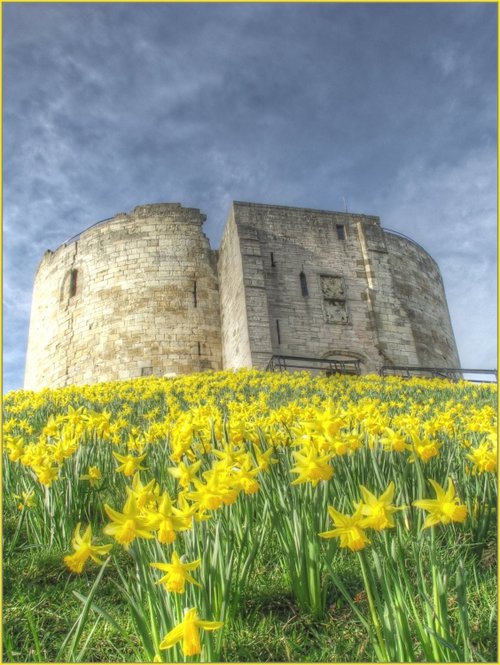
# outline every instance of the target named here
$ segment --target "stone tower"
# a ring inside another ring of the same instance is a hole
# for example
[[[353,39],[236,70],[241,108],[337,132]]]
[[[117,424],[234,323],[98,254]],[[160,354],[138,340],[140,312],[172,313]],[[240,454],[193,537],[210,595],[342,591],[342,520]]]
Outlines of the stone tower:
[[[137,206],[131,214],[120,214],[88,229],[53,252],[47,251],[37,271],[34,288],[25,378],[25,386],[32,388],[90,383],[155,374],[194,372],[221,368],[220,318],[216,263],[216,256],[202,230],[204,218],[198,209],[183,208],[179,203]]]
[[[363,372],[377,371],[381,365],[411,365],[433,367],[460,367],[439,268],[422,247],[402,235],[382,229],[378,217],[280,206],[235,202],[230,210],[219,252],[212,250],[202,228],[205,217],[200,211],[175,204],[145,205],[95,225],[43,257],[35,278],[24,388],[33,389],[164,374],[254,366],[264,368],[273,354],[359,360]]]

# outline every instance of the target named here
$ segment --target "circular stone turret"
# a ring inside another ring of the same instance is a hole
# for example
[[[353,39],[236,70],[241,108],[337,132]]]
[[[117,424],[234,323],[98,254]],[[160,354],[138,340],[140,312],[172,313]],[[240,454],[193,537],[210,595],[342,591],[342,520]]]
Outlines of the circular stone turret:
[[[385,230],[385,239],[389,256],[395,291],[412,329],[417,359],[417,365],[431,367],[440,367],[459,368],[460,363],[445,294],[443,280],[438,265],[430,255],[416,242],[396,232]]]
[[[91,227],[53,252],[46,251],[37,272],[34,286],[24,388],[37,390],[47,386],[54,387],[123,379],[154,374],[187,373],[221,368],[220,320],[216,256],[202,230],[205,217],[200,211],[175,203],[138,206],[129,214],[123,213]]]

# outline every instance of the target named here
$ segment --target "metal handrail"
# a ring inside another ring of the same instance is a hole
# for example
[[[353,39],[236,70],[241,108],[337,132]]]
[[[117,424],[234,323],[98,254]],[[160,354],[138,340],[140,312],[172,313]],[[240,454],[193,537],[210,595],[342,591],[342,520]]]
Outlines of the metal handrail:
[[[329,373],[352,374],[360,374],[360,361],[355,359],[345,359],[315,358],[299,356],[281,355],[272,355],[265,369],[269,371],[296,369],[310,369],[323,370]]]
[[[398,236],[407,240],[418,247],[419,248],[426,254],[430,256],[427,250],[419,243],[413,239],[402,233],[401,232],[390,229],[383,227],[382,226],[382,230],[393,235]],[[434,259],[433,260],[435,263]]]
[[[76,241],[82,234],[96,226],[103,224],[106,222],[110,221],[115,218],[114,217],[110,217],[99,221],[89,226],[73,236],[69,238],[59,245],[59,247],[70,244],[72,242]]]
[[[266,366],[266,371],[285,371],[295,369],[315,370],[324,371],[328,374],[361,374],[361,365],[358,359],[339,359],[284,355],[272,355]],[[395,365],[382,365],[377,372],[381,377],[396,375],[405,378],[421,374],[427,374],[431,378],[444,378],[456,381],[463,379],[463,375],[471,374],[493,376],[494,381],[486,381],[470,379],[464,379],[471,382],[479,382],[490,383],[497,382],[497,369],[483,369],[451,368]]]
[[[497,382],[497,369],[480,369],[431,367],[411,366],[393,366],[385,365],[380,368],[379,373],[382,376],[387,376],[392,374],[401,372],[405,376],[409,378],[412,375],[424,373],[430,374],[432,377],[449,378],[453,380],[458,380],[463,379],[463,374],[476,374],[494,376]],[[474,381],[473,379],[465,379],[467,380]]]

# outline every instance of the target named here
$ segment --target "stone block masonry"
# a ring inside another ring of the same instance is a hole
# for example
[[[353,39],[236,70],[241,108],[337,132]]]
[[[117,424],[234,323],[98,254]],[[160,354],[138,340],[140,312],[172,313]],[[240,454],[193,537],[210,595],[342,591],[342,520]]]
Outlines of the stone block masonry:
[[[215,256],[202,230],[204,216],[196,209],[182,208],[179,203],[136,207],[130,215],[121,214],[82,233],[76,241],[45,254],[35,279],[25,380],[25,387],[35,388],[90,383],[155,374],[195,372],[221,368],[221,347],[218,281]],[[76,289],[70,290],[71,274],[76,275]]]
[[[36,389],[136,377],[266,365],[272,354],[358,359],[364,372],[377,371],[382,364],[460,367],[439,269],[429,255],[412,240],[382,229],[378,217],[272,205],[233,202],[218,252],[212,249],[202,229],[205,216],[197,209],[185,208],[175,203],[137,206],[130,214],[123,213],[91,227],[53,252],[46,251],[35,277],[25,378],[25,388]]]

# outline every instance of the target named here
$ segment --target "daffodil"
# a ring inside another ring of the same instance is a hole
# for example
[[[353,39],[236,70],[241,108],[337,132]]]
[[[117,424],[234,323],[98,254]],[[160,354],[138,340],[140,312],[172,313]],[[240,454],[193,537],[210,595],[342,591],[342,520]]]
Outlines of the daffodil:
[[[164,584],[168,592],[184,593],[185,589],[185,583],[189,582],[200,587],[202,585],[194,579],[190,573],[200,565],[201,559],[191,562],[183,562],[184,557],[179,557],[175,550],[172,555],[171,563],[150,563],[151,566],[168,573],[159,580],[156,584]]]
[[[467,458],[473,462],[475,471],[479,473],[492,472],[496,471],[497,461],[497,457],[495,449],[486,441],[480,444],[477,448],[471,448]]]
[[[413,505],[430,513],[424,521],[423,528],[430,527],[440,523],[445,524],[452,522],[464,522],[467,515],[467,509],[465,505],[459,503],[459,498],[455,496],[455,488],[450,478],[448,480],[448,487],[446,491],[434,480],[429,479],[429,482],[432,486],[436,494],[436,499],[425,499],[414,501]]]
[[[105,556],[113,546],[111,544],[98,546],[92,544],[92,532],[90,524],[82,536],[80,532],[81,523],[78,523],[75,530],[71,543],[72,547],[75,551],[72,555],[68,555],[64,557],[64,561],[68,568],[73,572],[79,574],[83,571],[86,561],[90,558],[99,565],[103,565],[103,561],[98,557]]]
[[[332,530],[320,533],[320,537],[327,538],[340,537],[340,548],[347,548],[353,551],[358,551],[364,548],[370,541],[364,531],[364,518],[362,512],[362,504],[359,504],[353,515],[344,515],[340,513],[332,507],[328,507],[328,512],[336,528]]]
[[[268,448],[266,451],[262,452],[257,445],[254,445],[254,451],[257,463],[257,468],[261,471],[268,471],[271,464],[277,464],[278,460],[272,457],[273,448]]]
[[[147,523],[151,529],[157,531],[157,538],[160,543],[167,544],[174,542],[176,538],[176,532],[190,529],[192,525],[192,516],[193,510],[189,509],[181,510],[174,506],[167,491],[160,497],[157,510],[148,512]]]
[[[22,491],[21,495],[14,495],[14,498],[23,500],[18,504],[18,510],[28,509],[32,507],[35,503],[34,490],[27,491]]]
[[[97,486],[102,478],[102,474],[99,468],[95,466],[89,466],[87,474],[80,476],[80,480],[85,480],[89,481],[90,485],[93,486]]]
[[[147,518],[139,513],[134,493],[127,487],[128,497],[121,514],[106,504],[104,506],[105,511],[112,522],[104,527],[104,533],[113,537],[127,549],[131,542],[137,537],[145,538],[149,539],[153,538],[152,531]]]
[[[260,473],[260,468],[253,468],[250,459],[246,458],[242,464],[232,469],[237,485],[246,495],[251,495],[259,491],[260,486],[255,477]]]
[[[56,439],[55,443],[50,448],[52,457],[56,462],[61,463],[66,459],[72,457],[78,448],[79,443],[78,439],[73,432],[68,432],[66,429],[60,432],[60,438]]]
[[[321,481],[329,480],[333,476],[334,470],[330,464],[331,454],[320,455],[313,445],[310,445],[309,449],[304,452],[294,452],[292,454],[296,461],[296,465],[289,472],[299,474],[297,478],[291,482],[292,486],[310,481],[314,488]]]
[[[402,452],[406,449],[410,447],[407,442],[405,436],[399,431],[386,427],[385,430],[385,435],[380,437],[379,442],[387,451]]]
[[[122,472],[126,476],[131,476],[135,474],[139,470],[143,470],[145,467],[140,466],[140,462],[144,460],[146,456],[146,454],[137,457],[131,454],[125,455],[121,455],[113,451],[113,455],[121,464],[114,470],[117,472]]]
[[[392,480],[388,487],[382,495],[378,498],[366,488],[360,485],[360,489],[363,501],[359,504],[355,504],[356,507],[361,506],[361,513],[364,517],[363,524],[363,528],[371,528],[378,531],[395,526],[393,513],[404,509],[404,507],[398,507],[391,505],[393,499],[395,486]]]
[[[21,457],[23,455],[25,443],[23,436],[8,436],[4,436],[4,446],[8,453],[9,459],[14,462],[18,461]]]
[[[87,421],[87,417],[88,411],[85,406],[77,407],[79,408],[74,408],[73,406],[69,405],[68,411],[65,417],[67,421],[73,425],[78,425]]]
[[[159,495],[161,490],[159,486],[154,478],[145,485],[141,483],[139,472],[136,472],[132,481],[132,486],[131,490],[134,494],[136,498],[137,506],[139,510],[146,508],[155,507]]]
[[[191,492],[186,493],[186,497],[193,502],[193,507],[200,515],[204,514],[206,510],[217,510],[222,504],[229,505],[237,499],[238,492],[230,483],[230,479],[227,470],[221,468],[208,471],[203,474],[204,483],[198,480],[194,480],[195,490]]]
[[[53,466],[49,463],[42,463],[44,464],[37,465],[33,467],[38,479],[41,483],[47,487],[51,487],[53,481],[57,479],[59,474],[60,468],[59,466]]]
[[[101,439],[106,440],[110,438],[111,418],[111,414],[105,411],[101,412],[91,412],[87,414],[88,428],[97,434]]]
[[[185,609],[183,621],[167,634],[158,647],[162,650],[170,648],[182,640],[182,649],[185,656],[193,656],[201,653],[200,629],[208,631],[213,631],[219,629],[223,626],[223,622],[201,620],[198,616],[197,608]]]
[[[167,470],[169,474],[178,479],[180,484],[183,489],[188,489],[190,485],[193,481],[201,465],[201,460],[200,460],[191,465],[188,465],[181,461],[177,466],[168,468]]]
[[[412,440],[414,454],[424,462],[426,462],[430,459],[438,455],[441,444],[436,440],[423,439],[415,433],[411,431],[410,435]]]

